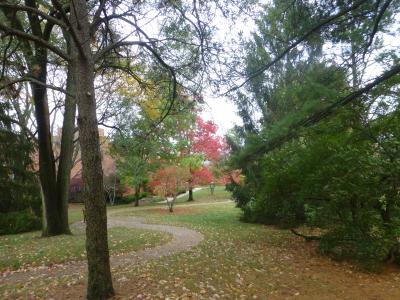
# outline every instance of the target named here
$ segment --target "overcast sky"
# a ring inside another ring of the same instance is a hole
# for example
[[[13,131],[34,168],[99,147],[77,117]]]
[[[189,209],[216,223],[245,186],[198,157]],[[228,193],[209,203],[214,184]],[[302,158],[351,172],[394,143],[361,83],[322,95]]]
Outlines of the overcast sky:
[[[231,102],[223,98],[215,98],[209,95],[205,95],[206,104],[201,114],[202,118],[206,120],[210,120],[218,125],[218,133],[223,136],[227,131],[235,125],[237,124],[239,125],[243,123],[240,118],[237,114],[235,105]]]

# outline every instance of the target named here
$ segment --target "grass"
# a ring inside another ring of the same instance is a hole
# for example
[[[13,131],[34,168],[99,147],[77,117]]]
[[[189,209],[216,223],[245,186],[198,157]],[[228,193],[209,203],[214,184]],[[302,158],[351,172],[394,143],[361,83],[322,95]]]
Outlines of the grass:
[[[0,236],[0,272],[28,267],[45,266],[73,261],[86,259],[85,242],[85,233],[83,228],[72,227],[72,235],[64,235],[46,238],[41,238],[41,232],[33,232],[11,235]],[[172,237],[164,233],[160,233],[141,229],[127,228],[117,228],[109,228],[109,245],[111,255],[124,253],[150,247],[167,242]],[[83,204],[70,204],[69,209],[69,224],[75,223],[83,219]],[[126,209],[132,205],[119,205],[121,206],[108,207],[108,211],[122,209]]]
[[[176,203],[188,203],[209,202],[214,202],[223,201],[229,199],[230,199],[230,195],[225,191],[225,187],[223,186],[216,186],[214,191],[214,195],[211,195],[210,188],[208,187],[204,187],[200,190],[194,192],[194,200],[193,202],[189,202],[187,201],[188,197],[187,195],[176,200]]]
[[[83,204],[71,204],[69,205],[68,216],[69,222],[70,224],[83,220],[83,208],[84,208]]]
[[[86,259],[85,242],[85,234],[84,229],[78,228],[72,228],[73,235],[64,235],[46,238],[40,238],[40,232],[34,232],[14,235],[0,236],[0,271],[13,270],[28,267],[46,266],[71,261],[82,260]],[[166,242],[170,237],[163,233],[138,229],[116,227],[109,229],[109,246],[111,255],[116,254],[124,253],[154,246]]]
[[[316,252],[314,243],[306,243],[286,230],[279,230],[269,226],[241,223],[239,219],[241,212],[231,203],[222,200],[229,198],[229,194],[218,188],[218,200],[209,198],[206,191],[195,192],[195,202],[191,203],[177,203],[174,213],[168,213],[165,205],[135,208],[131,206],[112,208],[111,214],[126,216],[143,216],[149,223],[168,224],[192,228],[202,233],[205,238],[201,244],[186,252],[133,265],[129,265],[113,270],[114,284],[118,299],[287,299],[400,299],[400,273],[398,269],[379,274],[368,274],[360,272],[349,264],[334,262]],[[48,281],[41,284],[30,285],[29,291],[39,298],[76,299],[85,295],[85,280],[80,278],[72,279],[67,278],[59,282]],[[16,296],[27,295],[22,292],[14,292]]]
[[[119,270],[115,274],[129,278],[130,285],[115,283],[122,299],[139,294],[145,299],[186,299],[190,297],[197,299],[362,299],[400,299],[400,291],[397,286],[400,281],[399,270],[380,275],[360,273],[351,265],[334,262],[328,258],[317,254],[314,243],[306,243],[286,230],[280,230],[273,227],[240,222],[241,211],[234,207],[234,203],[216,202],[207,195],[207,190],[195,192],[195,201],[192,203],[176,204],[174,214],[166,213],[166,207],[147,209],[126,209],[119,212],[120,215],[145,217],[149,223],[168,224],[189,227],[201,232],[205,235],[205,240],[201,245],[186,253],[152,261],[142,265]],[[219,201],[229,199],[230,195],[220,187],[216,192]],[[199,203],[209,202],[209,205],[195,205]],[[133,279],[144,278],[138,281]]]
[[[185,294],[186,289],[191,292],[194,297],[202,297],[206,299],[219,296],[231,299],[239,299],[242,294],[247,298],[270,293],[277,287],[264,284],[258,273],[265,269],[265,263],[276,264],[272,257],[263,256],[261,261],[259,256],[264,250],[266,245],[273,250],[285,247],[291,236],[288,232],[268,228],[264,226],[243,223],[239,221],[240,211],[234,207],[233,203],[222,203],[207,205],[192,206],[187,204],[175,205],[175,213],[169,214],[163,213],[162,209],[144,210],[126,210],[118,215],[145,217],[149,223],[166,224],[189,227],[201,232],[205,235],[206,240],[202,245],[191,252],[146,264],[146,271],[154,283],[167,281],[165,285],[157,286],[149,298],[157,296],[156,290],[163,290],[163,296],[173,297],[177,294]],[[168,290],[168,285],[172,285],[170,278],[178,279],[172,284],[177,284],[185,289],[177,291]],[[229,195],[220,190],[219,193],[220,199],[228,199]],[[207,199],[197,195],[196,199],[200,202]],[[249,281],[246,283],[246,277],[250,273]],[[137,269],[136,272],[143,272],[141,270]],[[162,274],[169,274],[167,277]],[[131,272],[134,277],[135,272]]]

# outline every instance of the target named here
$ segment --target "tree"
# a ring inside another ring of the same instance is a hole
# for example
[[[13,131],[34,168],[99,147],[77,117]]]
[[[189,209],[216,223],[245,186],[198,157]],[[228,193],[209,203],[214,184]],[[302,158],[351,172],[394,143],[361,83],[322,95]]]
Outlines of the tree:
[[[39,153],[39,176],[44,199],[43,206],[45,219],[43,231],[43,235],[54,235],[66,233],[70,233],[68,222],[68,212],[67,208],[70,172],[72,161],[72,152],[75,112],[75,101],[70,92],[74,90],[72,75],[69,71],[66,90],[69,91],[65,101],[65,111],[60,155],[57,168],[52,146],[48,102],[45,83],[47,82],[48,49],[45,44],[49,44],[54,26],[61,24],[52,12],[48,17],[42,18],[43,13],[36,14],[38,3],[34,0],[25,1],[25,6],[11,3],[4,0],[0,2],[1,20],[0,29],[9,36],[9,44],[17,42],[12,39],[15,37],[20,46],[13,49],[22,53],[24,64],[22,68],[26,67],[29,72],[15,82],[21,82],[26,81],[30,82],[30,87],[35,108],[35,114],[38,136],[37,140]],[[16,13],[20,11],[26,12],[27,19],[22,18]],[[25,33],[28,29],[31,33],[28,40]],[[6,68],[7,61],[3,60],[3,68]],[[7,56],[13,58],[12,53],[8,54],[6,50]],[[11,29],[5,25],[11,25]]]
[[[0,102],[0,184],[2,187],[0,198],[0,213],[1,217],[0,226],[0,234],[13,234],[26,231],[40,229],[41,223],[41,207],[40,194],[35,174],[33,172],[33,163],[30,156],[32,156],[33,146],[24,133],[13,130],[10,115],[9,107],[6,103]]]
[[[156,193],[164,198],[168,207],[169,212],[173,213],[173,207],[178,194],[180,191],[185,189],[185,185],[189,176],[187,168],[183,168],[178,165],[173,165],[160,168],[153,174],[152,179],[152,184]]]
[[[369,82],[364,78],[361,66],[365,63],[364,56],[368,53],[374,63],[382,63],[381,57],[387,57],[384,49],[377,43],[372,47],[370,42],[389,28],[398,4],[391,6],[391,1],[374,3],[363,1],[332,3],[320,2],[312,9],[307,2],[286,3],[274,1],[266,9],[257,31],[247,45],[247,56],[245,60],[247,71],[246,88],[248,93],[239,92],[234,99],[238,104],[251,103],[241,107],[244,126],[238,129],[228,138],[233,154],[230,161],[232,169],[240,168],[244,177],[243,182],[230,185],[237,205],[243,209],[243,218],[248,221],[279,225],[292,228],[293,232],[301,236],[294,228],[301,224],[325,229],[320,237],[304,236],[308,239],[318,239],[321,250],[340,258],[352,258],[370,268],[374,268],[387,259],[398,256],[398,199],[389,191],[396,188],[391,175],[381,170],[397,170],[397,163],[389,158],[397,149],[391,147],[381,148],[381,143],[388,145],[398,138],[396,131],[398,103],[389,95],[398,90],[398,68],[395,66]],[[323,46],[329,44],[334,45],[344,43],[348,49],[339,57],[334,53],[324,50]],[[258,107],[262,113],[253,118],[251,106]],[[296,15],[311,14],[312,18],[296,20]],[[325,59],[334,54],[335,61]],[[281,13],[284,8],[286,12],[283,18]],[[291,39],[281,39],[287,35]],[[392,217],[387,220],[386,213]],[[300,43],[304,46],[297,48]]]
[[[111,205],[114,205],[117,197],[117,193],[119,192],[119,181],[117,177],[117,174],[111,174],[109,175],[104,177],[103,181],[104,183],[104,188],[106,195],[107,198]]]
[[[29,30],[13,26],[13,22],[0,22],[0,31],[6,35],[18,38],[22,42],[19,48],[32,43],[35,47],[35,63],[30,71],[30,76],[11,80],[7,85],[12,85],[17,82],[28,81],[34,84],[32,88],[39,98],[43,96],[48,88],[62,89],[48,85],[46,80],[47,52],[52,53],[56,59],[67,63],[71,68],[75,82],[74,95],[77,101],[79,138],[82,156],[85,207],[87,219],[86,236],[86,244],[88,264],[88,299],[103,299],[113,294],[108,252],[106,212],[97,123],[94,81],[96,76],[101,75],[111,70],[119,70],[128,74],[140,84],[145,84],[141,79],[141,72],[132,69],[130,63],[132,57],[137,57],[144,66],[155,66],[167,79],[169,101],[157,123],[160,124],[167,116],[177,98],[178,81],[188,82],[187,90],[191,90],[194,95],[198,94],[199,88],[205,69],[203,65],[215,60],[219,45],[210,43],[212,32],[209,22],[220,8],[218,1],[206,2],[193,2],[157,1],[153,2],[69,0],[65,4],[58,0],[44,1],[39,4],[35,1],[26,1],[26,6],[2,0],[1,7],[15,11],[22,11],[27,13],[30,25]],[[55,172],[51,142],[48,136],[48,107],[45,102],[37,101],[36,110],[42,123],[38,124],[42,157],[42,172],[47,173],[43,180],[50,183],[44,193],[50,196],[55,195]],[[70,42],[70,53],[55,39],[47,38],[51,27],[56,27],[67,32]],[[50,212],[57,206],[55,202],[49,200]],[[128,27],[132,30],[128,35],[119,29]],[[154,10],[156,18],[147,19]],[[41,22],[49,22],[47,26],[42,26]],[[147,32],[149,21],[152,28]],[[150,68],[145,68],[143,72],[148,72]],[[19,14],[11,13],[11,17]],[[140,14],[144,18],[136,18]]]
[[[130,82],[124,79],[120,84],[118,91],[123,98],[118,109],[121,113],[122,118],[117,118],[115,122],[115,127],[118,128],[113,135],[112,152],[117,161],[117,168],[123,183],[133,187],[135,191],[135,206],[139,206],[139,194],[142,187],[143,189],[149,180],[149,174],[154,171],[162,164],[175,158],[177,150],[174,144],[179,131],[191,124],[193,117],[193,108],[196,104],[189,101],[182,87],[178,87],[177,92],[177,99],[170,108],[170,112],[159,126],[155,126],[161,117],[166,106],[168,106],[170,101],[164,81],[158,82],[157,74],[148,74],[151,78],[147,80],[148,85],[139,91],[131,89]]]
[[[217,135],[217,126],[211,121],[204,121],[198,116],[196,120],[195,128],[187,132],[187,143],[182,151],[182,165],[186,167],[191,175],[189,179],[189,196],[188,201],[193,201],[193,184],[196,180],[195,178],[196,174],[200,175],[204,173],[199,172],[203,167],[205,161],[211,162],[215,162],[220,158],[221,152],[224,146],[222,140],[222,138]]]

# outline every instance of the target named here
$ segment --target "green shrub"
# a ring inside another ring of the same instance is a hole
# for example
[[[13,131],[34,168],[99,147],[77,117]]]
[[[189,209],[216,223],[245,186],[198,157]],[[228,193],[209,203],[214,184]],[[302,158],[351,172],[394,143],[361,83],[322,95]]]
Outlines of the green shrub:
[[[129,204],[135,201],[135,195],[125,195],[127,196],[123,196],[117,199],[116,200],[116,204]]]
[[[338,230],[332,231],[323,236],[319,244],[319,249],[322,253],[327,254],[337,260],[350,260],[354,261],[363,269],[367,271],[380,271],[388,259],[388,255],[391,251],[398,243],[393,236],[378,237],[376,236],[369,236],[358,231],[357,228],[343,228]]]
[[[149,196],[150,195],[149,192],[143,191],[145,192],[141,192],[139,195],[139,199],[145,198]]]
[[[123,196],[117,199],[116,202],[118,204],[128,204],[133,203],[136,199],[136,195],[134,194],[129,195]],[[145,191],[146,192],[141,192],[139,195],[139,199],[143,199],[144,198],[149,197],[150,193]]]
[[[295,227],[301,225],[323,229],[324,234],[320,243],[320,251],[338,259],[352,260],[364,269],[376,271],[387,261],[400,261],[399,241],[400,237],[400,183],[398,176],[400,169],[400,147],[400,114],[394,115],[389,119],[383,118],[371,122],[370,127],[376,139],[372,139],[359,130],[352,130],[351,124],[345,123],[352,118],[347,117],[350,112],[344,112],[337,120],[319,124],[318,128],[308,130],[304,137],[289,142],[283,146],[259,157],[242,170],[245,179],[242,186],[228,186],[239,207],[243,209],[243,220],[249,222],[257,222],[288,227]]]
[[[42,222],[40,218],[35,215],[31,210],[27,209],[27,210],[5,213],[0,213],[0,234],[13,234],[30,231],[36,230],[40,230],[42,226]]]
[[[245,209],[247,205],[254,197],[254,193],[248,184],[243,185],[239,185],[233,182],[226,184],[225,188],[232,193],[232,197],[235,201],[237,205],[237,207]],[[249,210],[249,208],[246,209]]]

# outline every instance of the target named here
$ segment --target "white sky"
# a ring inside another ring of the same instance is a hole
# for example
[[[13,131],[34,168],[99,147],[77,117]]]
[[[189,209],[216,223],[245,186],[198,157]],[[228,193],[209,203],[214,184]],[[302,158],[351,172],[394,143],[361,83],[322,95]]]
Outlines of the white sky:
[[[234,104],[228,100],[224,98],[215,98],[209,95],[204,95],[205,100],[206,104],[203,109],[201,116],[204,120],[210,120],[214,122],[218,127],[218,133],[221,135],[225,135],[229,129],[230,129],[235,125],[241,125],[242,123],[241,119],[236,112],[236,108]]]
[[[242,120],[237,114],[237,108],[233,103],[226,98],[214,98],[210,92],[207,94],[203,94],[206,104],[201,115],[205,120],[211,120],[218,125],[219,130],[219,134],[223,135],[235,125],[242,125]],[[250,37],[250,34],[256,27],[253,20],[249,19],[247,16],[242,19],[233,20],[233,24],[228,24],[226,20],[221,19],[216,21],[217,29],[216,38],[220,41],[229,43],[229,39],[236,37],[239,31],[247,38]],[[386,51],[390,49],[397,51],[400,49],[400,41],[399,37],[400,31],[400,22],[396,22],[390,30],[390,31],[383,34],[381,33],[377,36],[382,39]],[[381,74],[384,69],[382,65],[372,60],[371,64],[367,67],[365,80],[373,79],[375,77]],[[330,50],[332,54],[340,54],[342,50],[341,50],[339,45],[338,48]],[[325,50],[329,55],[329,50]],[[400,15],[396,14],[395,18]]]
[[[206,120],[210,120],[218,125],[218,133],[222,136],[226,134],[228,130],[232,128],[236,125],[242,125],[242,119],[238,116],[235,104],[226,97],[217,97],[212,95],[211,88],[207,88],[203,96],[206,103],[203,107],[201,117]],[[258,12],[256,10],[252,10],[252,16],[247,15],[246,12],[241,13],[239,18],[233,19],[227,19],[222,16],[217,16],[214,20],[214,25],[216,29],[215,38],[217,41],[222,43],[229,48],[229,45],[236,44],[236,40],[240,32],[243,37],[250,37],[251,32],[255,30],[256,26],[253,18]],[[229,90],[226,86],[223,90]],[[269,1],[259,1],[264,3]],[[260,9],[260,7],[253,7],[255,8]]]
[[[203,98],[206,104],[202,105],[201,117],[205,120],[212,120],[218,127],[218,134],[222,136],[226,134],[228,130],[232,128],[236,125],[241,125],[243,120],[236,114],[237,110],[235,105],[225,97],[215,97],[211,91],[211,87],[204,87]],[[231,42],[232,38],[236,38],[240,31],[243,35],[248,36],[251,30],[255,29],[254,21],[245,14],[241,14],[240,17],[234,20],[229,20],[225,18],[217,13],[217,15],[214,19],[214,24],[210,24],[211,26],[215,26],[216,30],[214,38],[217,41],[226,45],[227,43]],[[149,23],[144,22],[143,27],[145,32],[150,36],[157,36],[157,26],[154,26],[153,22]],[[129,34],[133,29],[126,25],[122,30],[129,40]],[[147,17],[151,20],[152,15]],[[109,132],[106,128],[105,132]]]
[[[241,119],[237,114],[237,110],[235,105],[225,97],[218,97],[213,94],[210,87],[205,87],[203,97],[206,103],[203,107],[203,111],[201,113],[201,117],[206,120],[210,120],[217,124],[219,134],[223,135],[235,125],[241,125],[242,123]],[[232,38],[235,39],[241,31],[244,37],[249,37],[251,31],[255,29],[254,21],[246,15],[241,15],[238,19],[229,21],[221,17],[217,17],[214,19],[215,23],[214,25],[217,29],[216,36],[216,40],[220,42],[229,44]],[[398,46],[398,42],[397,38],[393,36],[392,38],[386,38],[384,42],[393,42],[397,40],[396,46]],[[399,32],[397,27],[394,31]],[[124,29],[128,32],[129,28]]]

